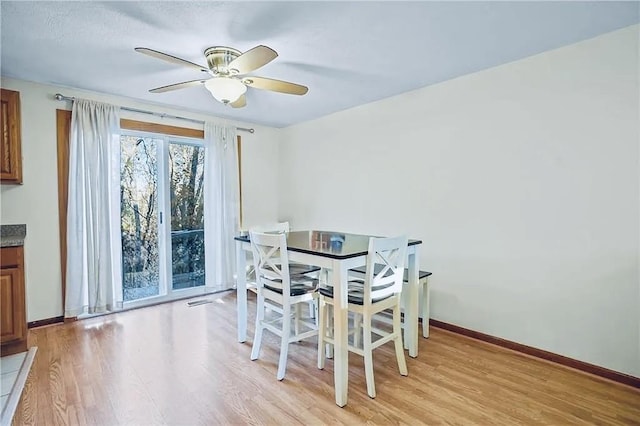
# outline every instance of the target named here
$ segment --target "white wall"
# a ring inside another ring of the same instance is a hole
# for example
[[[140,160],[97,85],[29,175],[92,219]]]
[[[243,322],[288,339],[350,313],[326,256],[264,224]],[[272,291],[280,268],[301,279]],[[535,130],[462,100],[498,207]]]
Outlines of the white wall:
[[[165,113],[203,120],[224,121],[214,117],[132,101],[131,99],[66,88],[62,88],[3,78],[1,84],[2,88],[20,91],[21,109],[23,171],[23,185],[1,185],[0,224],[24,223],[28,226],[25,244],[27,316],[28,322],[62,316],[61,269],[60,263],[57,170],[56,109],[70,109],[70,103],[55,101],[52,96],[57,93],[112,103],[117,105]],[[277,201],[273,196],[277,182],[277,171],[261,160],[278,161],[278,135],[281,130],[244,123],[229,122],[244,127],[253,127],[257,131],[253,134],[241,132],[242,140],[244,217],[246,223],[274,222],[277,217]],[[122,112],[122,117],[196,128],[199,125],[180,120],[163,119],[147,115]]]
[[[422,238],[421,269],[432,271],[432,318],[640,377],[639,204],[639,104],[638,25],[593,39],[285,129],[280,176],[280,218],[293,218],[298,228],[310,227],[387,235],[406,233],[410,238]]]

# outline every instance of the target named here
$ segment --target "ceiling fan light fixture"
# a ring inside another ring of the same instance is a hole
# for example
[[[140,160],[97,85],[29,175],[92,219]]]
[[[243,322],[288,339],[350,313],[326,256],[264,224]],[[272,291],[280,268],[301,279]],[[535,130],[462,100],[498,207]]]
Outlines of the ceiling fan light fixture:
[[[226,104],[234,102],[240,98],[247,90],[247,86],[237,79],[222,77],[212,78],[206,81],[205,84],[206,89],[212,94],[214,98],[223,103]]]

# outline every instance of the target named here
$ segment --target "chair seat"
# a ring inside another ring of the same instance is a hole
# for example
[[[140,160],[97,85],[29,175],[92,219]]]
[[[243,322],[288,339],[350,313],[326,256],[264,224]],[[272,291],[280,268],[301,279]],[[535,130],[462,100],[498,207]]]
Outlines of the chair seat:
[[[312,273],[319,272],[321,268],[316,266],[309,265],[296,263],[292,262],[289,262],[289,270],[290,276],[295,277],[300,275],[304,275]]]
[[[289,265],[290,276],[294,279],[299,278],[308,274],[319,272],[322,268],[315,266],[290,262]],[[247,274],[247,279],[250,281],[255,281],[255,271],[253,266],[250,266],[249,270]]]
[[[366,266],[361,267],[354,268],[348,271],[353,272],[360,274],[366,274]],[[429,277],[433,273],[426,271],[419,271],[419,280]],[[406,267],[404,270],[403,280],[406,284],[409,282],[408,273],[408,269]],[[378,264],[379,265],[375,265],[374,271],[375,275],[381,272],[383,266]]]
[[[363,305],[364,291],[364,282],[361,280],[350,280],[348,283],[348,303],[358,305]],[[318,288],[318,292],[322,295],[326,297],[333,298],[333,286],[322,286]],[[380,298],[373,299],[372,303],[376,303],[389,298],[393,296],[392,295]]]
[[[308,278],[303,281],[299,281],[292,277],[290,284],[290,296],[298,296],[303,295],[308,293],[312,293],[316,291],[318,287],[318,279],[308,279]],[[264,288],[277,293],[282,294],[282,289],[269,286],[265,284]]]

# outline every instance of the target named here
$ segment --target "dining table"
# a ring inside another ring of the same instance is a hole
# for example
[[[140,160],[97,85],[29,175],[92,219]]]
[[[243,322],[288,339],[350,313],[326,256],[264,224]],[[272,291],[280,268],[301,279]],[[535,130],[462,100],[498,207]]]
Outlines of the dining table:
[[[327,275],[334,290],[334,375],[335,397],[336,404],[341,407],[347,405],[348,395],[348,311],[347,296],[348,270],[366,265],[370,238],[377,236],[332,231],[312,230],[288,231],[286,238],[289,261],[320,267],[331,272]],[[408,284],[404,307],[404,344],[411,357],[416,357],[418,353],[419,278],[419,249],[423,241],[409,238],[407,256]],[[239,235],[235,237],[236,247],[237,330],[239,343],[247,340],[247,253],[251,251],[249,235]]]

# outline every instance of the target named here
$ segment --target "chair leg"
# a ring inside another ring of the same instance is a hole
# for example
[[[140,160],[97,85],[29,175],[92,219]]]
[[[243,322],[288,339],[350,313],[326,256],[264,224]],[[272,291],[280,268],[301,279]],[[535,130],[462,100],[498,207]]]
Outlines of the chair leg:
[[[294,306],[294,333],[296,336],[301,333],[300,332],[300,320],[302,313],[301,307],[301,303],[296,303]]]
[[[393,310],[393,333],[395,336],[394,341],[396,356],[400,374],[404,376],[408,376],[408,373],[403,346],[402,330],[400,318],[400,303],[399,299],[397,303]]]
[[[318,358],[317,363],[318,369],[324,369],[325,365],[325,344],[324,339],[327,327],[326,320],[327,320],[326,309],[326,304],[321,298],[317,299],[318,311],[317,319],[318,323]]]
[[[264,299],[260,290],[258,290],[257,299],[257,309],[255,327],[255,331],[252,349],[251,356],[250,360],[254,360],[258,359],[261,345],[263,330],[263,324],[265,312]]]
[[[334,308],[332,304],[327,304],[327,319],[328,327],[327,334],[332,338],[334,338]],[[326,344],[326,358],[333,359],[334,351],[333,344]]]
[[[353,322],[354,322],[353,326],[354,332],[353,343],[355,347],[360,347],[360,338],[362,330],[362,317],[359,313],[354,313]]]
[[[277,380],[283,380],[285,375],[286,369],[287,360],[288,352],[289,340],[291,336],[291,304],[285,303],[282,308],[283,308],[283,326],[281,338],[281,345],[279,362],[277,376]]]
[[[315,300],[312,300],[308,302],[308,307],[311,319],[312,318],[317,319],[316,314],[315,304]]]
[[[367,313],[363,313],[363,344],[364,360],[366,381],[368,394],[371,398],[375,398],[376,394],[375,387],[373,365],[373,355],[371,331],[371,314]]]

